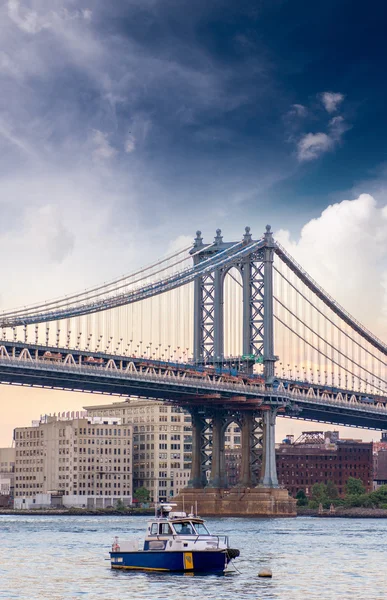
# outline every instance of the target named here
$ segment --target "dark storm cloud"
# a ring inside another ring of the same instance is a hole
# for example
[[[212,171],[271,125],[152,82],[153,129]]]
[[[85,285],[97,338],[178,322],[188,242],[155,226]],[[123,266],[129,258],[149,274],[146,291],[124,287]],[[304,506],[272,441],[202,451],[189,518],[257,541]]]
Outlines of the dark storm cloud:
[[[107,2],[101,0],[7,0],[0,9],[0,188],[1,244],[7,248],[13,231],[15,268],[23,268],[25,248],[33,248],[36,264],[47,264],[47,286],[50,282],[50,264],[62,263],[58,286],[74,268],[74,261],[94,279],[110,274],[118,252],[124,265],[117,272],[128,270],[128,264],[162,253],[171,240],[194,232],[198,227],[212,235],[216,225],[228,229],[227,236],[239,238],[246,224],[251,224],[257,236],[268,220],[295,227],[325,206],[327,194],[353,185],[353,174],[347,165],[356,163],[356,181],[378,162],[381,139],[387,122],[379,91],[385,84],[380,78],[380,66],[386,53],[381,23],[382,4],[362,17],[362,5],[355,3],[324,3],[265,1],[258,2],[143,0]],[[381,133],[370,145],[370,131],[374,126]],[[365,73],[363,54],[370,68]],[[362,22],[371,30],[369,35],[362,28]],[[99,256],[98,269],[91,257]],[[351,21],[351,33],[347,32],[348,17]]]

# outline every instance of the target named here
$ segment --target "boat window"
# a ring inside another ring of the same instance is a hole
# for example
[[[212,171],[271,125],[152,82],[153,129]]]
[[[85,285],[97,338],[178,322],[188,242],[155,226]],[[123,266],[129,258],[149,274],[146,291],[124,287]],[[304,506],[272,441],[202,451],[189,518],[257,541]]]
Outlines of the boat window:
[[[150,534],[153,535],[157,535],[158,533],[158,523],[152,523],[151,532]]]
[[[160,526],[160,535],[172,535],[172,530],[169,524],[167,523],[161,523]]]
[[[195,523],[194,526],[197,533],[197,534],[202,535],[210,535],[209,531],[207,529],[204,524],[200,523]]]
[[[183,522],[179,523],[175,523],[174,526],[175,530],[178,535],[193,535],[194,531],[190,522]]]

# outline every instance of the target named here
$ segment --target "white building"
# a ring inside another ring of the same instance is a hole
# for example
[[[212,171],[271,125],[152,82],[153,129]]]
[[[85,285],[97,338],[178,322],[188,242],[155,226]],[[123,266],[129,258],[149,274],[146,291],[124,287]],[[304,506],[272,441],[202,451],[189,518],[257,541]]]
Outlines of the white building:
[[[150,491],[152,500],[164,501],[177,494],[180,489],[188,484],[190,478],[191,464],[192,440],[191,418],[189,414],[180,407],[162,401],[136,398],[130,398],[125,401],[101,405],[84,407],[89,416],[104,418],[120,418],[123,423],[133,425],[133,490],[144,487]]]
[[[13,497],[14,489],[14,481],[15,459],[16,452],[14,447],[9,448],[0,448],[0,495]]]
[[[45,416],[30,427],[15,428],[14,432],[15,448],[15,485],[14,504],[15,508],[23,508],[55,506],[98,508],[113,506],[120,500],[127,505],[132,503],[132,426],[122,424],[120,419],[79,418],[59,418],[55,416]]]

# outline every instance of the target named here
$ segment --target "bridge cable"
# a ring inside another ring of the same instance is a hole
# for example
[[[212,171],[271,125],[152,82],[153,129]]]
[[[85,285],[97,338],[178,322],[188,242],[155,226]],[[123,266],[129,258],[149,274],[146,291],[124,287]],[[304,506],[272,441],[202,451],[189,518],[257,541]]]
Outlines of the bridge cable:
[[[375,383],[371,383],[367,380],[363,379],[362,377],[357,375],[348,369],[344,369],[345,370],[356,379],[363,381],[369,387],[380,390],[383,394],[387,393],[382,388],[377,386]],[[296,332],[288,325],[281,319],[276,315],[274,315],[276,320],[278,321],[295,335],[301,337],[297,332]],[[343,369],[341,364],[334,360],[329,357],[323,353],[321,353],[327,360],[336,364],[339,368]],[[311,342],[307,341],[305,342],[319,354],[319,350]]]

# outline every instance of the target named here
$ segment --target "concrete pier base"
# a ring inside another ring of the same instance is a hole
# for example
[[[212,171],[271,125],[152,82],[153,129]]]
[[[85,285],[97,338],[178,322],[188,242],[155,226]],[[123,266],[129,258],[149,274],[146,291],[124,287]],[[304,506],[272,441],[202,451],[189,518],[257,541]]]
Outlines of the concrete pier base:
[[[196,502],[199,516],[235,516],[258,517],[296,517],[296,500],[290,497],[287,490],[276,488],[267,488],[263,487],[247,488],[215,489],[217,488],[185,488],[171,501],[178,504],[177,510],[184,510],[189,514],[192,506],[195,511]]]

